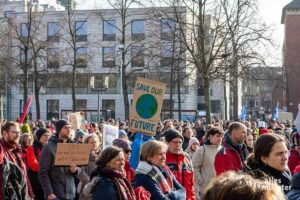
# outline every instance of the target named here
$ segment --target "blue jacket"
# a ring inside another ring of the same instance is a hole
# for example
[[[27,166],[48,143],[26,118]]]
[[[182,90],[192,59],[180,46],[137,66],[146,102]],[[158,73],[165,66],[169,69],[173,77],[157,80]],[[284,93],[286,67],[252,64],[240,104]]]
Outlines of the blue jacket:
[[[132,151],[131,156],[129,161],[132,168],[136,169],[138,165],[140,153],[140,149],[143,144],[148,141],[154,139],[153,136],[148,136],[141,133],[136,133],[135,138],[131,146]]]
[[[135,176],[135,183],[134,188],[141,186],[142,186],[148,191],[151,193],[151,200],[186,200],[186,192],[185,190],[176,179],[173,175],[173,183],[174,187],[176,190],[171,192],[167,194],[163,194],[158,185],[150,176],[142,174],[139,174]]]
[[[293,175],[292,184],[292,190],[287,194],[288,200],[300,200],[300,173],[295,173],[294,177]]]
[[[99,182],[97,184],[92,194],[92,199],[95,200],[118,200],[119,198],[117,194],[117,189],[111,178],[105,177],[104,175]]]

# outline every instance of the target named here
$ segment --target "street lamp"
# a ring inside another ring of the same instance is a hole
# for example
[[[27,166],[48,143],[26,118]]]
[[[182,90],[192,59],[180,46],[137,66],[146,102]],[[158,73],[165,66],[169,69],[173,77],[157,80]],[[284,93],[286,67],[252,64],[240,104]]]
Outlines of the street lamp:
[[[95,75],[91,76],[90,81],[90,87],[93,92],[97,92],[98,94],[98,100],[97,107],[98,105],[97,110],[98,112],[97,117],[97,121],[101,120],[100,119],[100,93],[104,92],[108,89],[109,81],[109,76],[105,76],[104,79],[104,84],[103,86],[105,87],[99,87],[95,88],[95,76],[93,76]]]

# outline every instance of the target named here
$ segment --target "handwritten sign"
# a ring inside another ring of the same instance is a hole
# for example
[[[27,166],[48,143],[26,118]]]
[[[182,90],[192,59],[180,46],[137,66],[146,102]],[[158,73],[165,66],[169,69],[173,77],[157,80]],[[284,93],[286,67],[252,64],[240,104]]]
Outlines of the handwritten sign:
[[[109,146],[113,146],[112,145],[113,140],[118,138],[118,131],[119,133],[118,127],[112,126],[113,125],[104,124],[103,127],[103,149],[104,149]]]
[[[68,166],[72,164],[79,165],[87,165],[89,160],[89,154],[91,150],[91,145],[87,144],[82,144],[62,143],[58,143],[57,145],[57,149],[55,157],[55,166]]]
[[[130,121],[129,125],[131,130],[138,131],[148,135],[152,136],[156,134],[157,124],[160,118],[161,109],[166,88],[166,85],[163,83],[145,79],[141,78],[138,78],[135,85],[135,89],[133,98],[133,102],[131,108],[130,117]]]

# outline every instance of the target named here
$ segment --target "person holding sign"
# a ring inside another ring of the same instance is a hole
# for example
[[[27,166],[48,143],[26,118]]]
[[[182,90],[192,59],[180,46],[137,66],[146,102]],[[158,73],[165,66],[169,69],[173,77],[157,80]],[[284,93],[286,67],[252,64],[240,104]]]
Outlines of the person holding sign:
[[[49,140],[49,143],[44,146],[41,153],[39,164],[39,171],[38,176],[44,192],[44,199],[58,199],[71,200],[75,198],[75,188],[74,177],[80,172],[80,168],[75,165],[71,164],[70,166],[54,166],[55,158],[56,151],[58,143],[72,143],[71,141],[72,129],[69,123],[65,120],[58,120],[55,125],[56,134]]]

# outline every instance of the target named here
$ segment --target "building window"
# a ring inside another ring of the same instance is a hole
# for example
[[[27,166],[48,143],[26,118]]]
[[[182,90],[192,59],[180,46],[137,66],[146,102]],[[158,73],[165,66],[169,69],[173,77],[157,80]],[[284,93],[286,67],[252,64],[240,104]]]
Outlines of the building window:
[[[59,57],[59,49],[57,48],[48,48],[47,51],[47,67],[50,68],[59,68],[60,63],[59,60],[60,60]]]
[[[75,86],[75,90],[77,94],[86,94],[88,91],[88,85],[89,83],[88,76],[89,78],[88,74],[84,73],[78,73],[76,77]]]
[[[21,28],[20,33],[21,37],[28,37],[29,35],[29,27],[28,23],[21,23]]]
[[[60,38],[59,34],[60,30],[60,26],[59,22],[49,22],[47,26],[48,31],[47,32],[47,40],[50,41],[55,42],[59,42]]]
[[[104,20],[103,23],[103,40],[106,41],[115,41],[116,39],[116,20]]]
[[[74,23],[76,24],[75,25],[76,41],[79,42],[83,42],[87,41],[87,38],[88,26],[86,21],[78,21]]]
[[[24,50],[20,48],[20,62],[21,66],[23,64],[25,64],[26,60],[25,50],[24,52]],[[33,56],[31,49],[30,51],[27,51],[27,63],[29,64],[31,63]],[[30,67],[32,65],[28,66]]]
[[[170,110],[170,106],[172,106],[173,109],[174,107],[174,100],[166,99],[164,99],[163,102],[162,108],[164,108],[166,110]]]
[[[145,78],[146,76],[146,74],[144,73],[131,73],[129,78],[127,79],[126,79],[128,90],[129,93],[132,94],[134,92],[135,86],[136,81],[138,77]]]
[[[173,52],[173,45],[171,44],[164,44],[163,46],[162,44],[161,55],[161,67],[170,67],[172,64],[173,60],[172,58],[174,57]]]
[[[47,120],[50,120],[52,118],[58,119],[59,117],[59,100],[47,100]]]
[[[145,37],[145,31],[144,33],[145,25],[145,20],[132,20],[131,25],[131,36],[132,40],[143,40]]]
[[[91,90],[92,92],[96,92],[98,88],[99,89],[103,89],[102,93],[116,93],[117,89],[117,74],[113,74],[111,73],[109,74],[103,73],[101,74],[93,74],[93,76],[91,76],[91,84],[89,85],[93,85],[93,86]],[[104,88],[107,88],[105,91]],[[95,90],[93,90],[94,87]]]
[[[70,73],[65,73],[62,75],[61,82],[61,93],[66,94],[71,94],[72,92],[72,74]]]
[[[6,10],[4,14],[5,18],[12,18],[15,13],[15,11],[9,10],[7,12]]]
[[[214,113],[220,113],[221,109],[221,101],[219,100],[211,100],[211,112]]]
[[[19,111],[19,115],[20,117],[23,113],[24,108],[23,105],[24,105],[23,100],[20,100],[19,103],[19,107],[20,109]],[[30,105],[28,112],[29,113],[27,113],[25,118],[29,120],[32,120],[32,108]]]
[[[106,119],[115,118],[115,100],[102,100],[102,110],[106,111]]]
[[[133,46],[131,48],[131,67],[143,67],[144,65],[144,49],[143,47]]]
[[[162,19],[161,22],[161,39],[164,40],[169,40],[169,41],[174,39],[175,27],[175,21],[172,19]]]
[[[77,48],[76,54],[77,56],[76,63],[76,67],[79,68],[86,68],[87,66],[88,60],[87,56],[88,58],[87,53],[87,48],[85,47],[79,47],[81,48]]]
[[[46,89],[46,93],[49,94],[59,94],[60,92],[60,75],[58,74],[51,74],[47,75],[49,76],[47,80]]]
[[[110,67],[115,67],[115,47],[103,47],[103,65],[104,69],[106,66],[107,68]]]

